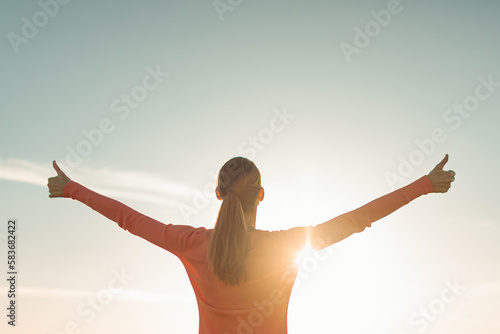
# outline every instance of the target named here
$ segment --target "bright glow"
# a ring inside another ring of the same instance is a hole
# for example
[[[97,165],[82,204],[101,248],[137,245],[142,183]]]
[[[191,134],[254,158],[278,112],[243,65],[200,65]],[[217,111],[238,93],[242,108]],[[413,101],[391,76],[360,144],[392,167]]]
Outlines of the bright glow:
[[[296,255],[294,262],[295,265],[300,267],[303,262],[305,259],[314,255],[314,251],[309,242],[306,243],[306,244]]]
[[[417,324],[428,324],[425,333],[500,334],[500,283],[500,267],[500,219],[498,211],[499,178],[480,169],[499,170],[497,125],[500,120],[500,73],[497,66],[500,47],[485,31],[500,30],[500,1],[483,1],[479,7],[473,1],[404,1],[394,8],[368,1],[325,1],[315,7],[304,1],[256,2],[249,6],[225,6],[222,22],[214,5],[168,1],[142,2],[107,2],[97,16],[94,2],[68,3],[45,0],[38,4],[28,1],[9,1],[0,24],[8,35],[3,54],[0,174],[0,244],[2,262],[6,260],[8,218],[19,220],[19,326],[8,326],[4,312],[0,333],[94,333],[197,333],[198,307],[183,265],[175,256],[127,232],[76,201],[48,198],[47,179],[55,174],[50,161],[55,158],[69,177],[164,223],[213,227],[220,203],[213,196],[214,175],[228,158],[239,155],[252,159],[261,171],[266,195],[258,210],[257,227],[264,230],[279,230],[322,223],[388,192],[392,181],[410,182],[428,172],[446,153],[450,154],[449,168],[457,171],[457,180],[448,194],[426,194],[361,234],[352,236],[326,251],[312,252],[309,245],[297,254],[298,275],[289,306],[289,333],[397,334],[423,332],[408,319],[422,307],[438,307],[444,280],[457,280],[468,288],[440,313],[418,318]],[[88,305],[88,297],[108,287],[110,271],[124,268],[136,278],[91,321],[77,313],[79,305]],[[82,160],[72,171],[64,165],[72,149]],[[349,65],[340,44],[357,49]],[[2,306],[8,290],[5,276],[0,284]],[[158,69],[158,73],[144,82],[145,68]],[[366,45],[359,46],[358,26]],[[93,47],[81,48],[89,40]]]

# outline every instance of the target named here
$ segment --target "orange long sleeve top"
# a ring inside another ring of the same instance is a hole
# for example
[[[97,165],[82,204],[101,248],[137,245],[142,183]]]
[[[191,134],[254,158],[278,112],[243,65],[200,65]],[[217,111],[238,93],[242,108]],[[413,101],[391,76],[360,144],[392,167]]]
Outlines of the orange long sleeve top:
[[[325,248],[355,233],[362,231],[372,223],[384,217],[422,195],[435,192],[428,176],[424,176],[410,184],[372,201],[354,210],[315,226],[296,227],[287,230],[273,231],[256,230],[249,233],[250,249],[246,262],[247,280],[239,285],[227,285],[216,278],[211,272],[206,261],[206,256],[211,234],[213,229],[183,225],[165,224],[140,213],[117,201],[99,194],[73,181],[69,182],[64,189],[64,196],[80,201],[115,222],[122,228],[170,252],[179,258],[185,267],[196,297],[199,313],[199,334],[287,334],[287,312],[290,295],[298,271],[294,261],[295,255],[308,242],[316,249]]]

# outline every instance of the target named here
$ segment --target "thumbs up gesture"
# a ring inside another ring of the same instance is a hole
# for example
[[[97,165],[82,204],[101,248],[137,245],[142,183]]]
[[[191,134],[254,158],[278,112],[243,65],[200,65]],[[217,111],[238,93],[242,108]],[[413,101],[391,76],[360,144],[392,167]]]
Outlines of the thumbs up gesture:
[[[455,179],[455,172],[451,170],[449,171],[444,171],[443,169],[448,160],[448,154],[446,154],[443,160],[438,164],[435,167],[428,175],[429,178],[434,188],[434,192],[444,193],[448,191],[451,186],[451,184]]]
[[[53,162],[53,167],[57,173],[57,176],[49,178],[48,180],[49,196],[50,198],[59,197],[63,197],[63,192],[64,188],[66,185],[70,180],[62,170],[60,169],[55,160]]]

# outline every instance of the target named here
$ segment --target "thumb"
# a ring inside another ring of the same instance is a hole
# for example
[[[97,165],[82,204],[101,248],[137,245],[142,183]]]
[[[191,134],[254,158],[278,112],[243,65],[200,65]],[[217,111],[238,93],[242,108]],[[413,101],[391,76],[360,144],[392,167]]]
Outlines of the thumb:
[[[62,175],[66,175],[65,174],[60,168],[57,164],[55,160],[53,162],[53,167],[57,173],[58,176]]]
[[[435,169],[443,170],[443,169],[445,165],[448,161],[448,154],[446,154],[442,161],[436,165]]]

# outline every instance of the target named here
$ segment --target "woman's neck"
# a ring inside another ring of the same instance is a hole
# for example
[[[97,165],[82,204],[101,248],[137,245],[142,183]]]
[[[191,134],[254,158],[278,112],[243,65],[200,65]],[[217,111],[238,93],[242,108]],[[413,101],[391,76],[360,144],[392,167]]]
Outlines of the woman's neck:
[[[245,213],[245,221],[247,225],[249,231],[255,230],[256,220],[256,210],[254,211]]]

